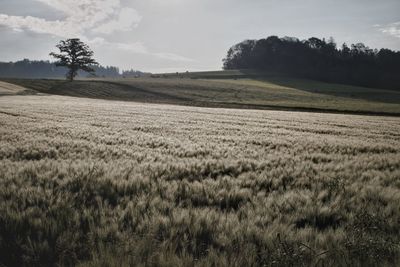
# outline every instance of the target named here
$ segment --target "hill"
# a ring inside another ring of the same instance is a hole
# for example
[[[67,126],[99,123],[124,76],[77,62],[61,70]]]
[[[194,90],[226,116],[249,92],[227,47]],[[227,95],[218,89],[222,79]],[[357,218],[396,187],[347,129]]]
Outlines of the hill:
[[[336,112],[340,112],[396,115],[400,113],[400,91],[367,88],[327,83],[302,79],[291,78],[280,74],[249,71],[231,70],[227,71],[163,74],[153,75],[149,77],[118,79],[82,79],[71,83],[60,80],[52,80],[6,79],[6,81],[32,89],[39,92],[59,95],[142,102],[186,105],[210,107],[268,109],[298,110]]]
[[[36,91],[28,89],[24,87],[13,84],[0,81],[0,96],[12,95],[16,95],[35,94],[36,92]]]

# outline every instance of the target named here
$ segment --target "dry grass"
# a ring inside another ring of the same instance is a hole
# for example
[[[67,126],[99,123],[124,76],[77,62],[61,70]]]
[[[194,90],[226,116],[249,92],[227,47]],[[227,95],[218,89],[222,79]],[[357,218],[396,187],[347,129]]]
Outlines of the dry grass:
[[[17,85],[4,82],[0,81],[0,96],[13,95],[19,95],[30,94],[34,93],[33,91],[23,87]]]
[[[7,96],[0,99],[0,265],[11,266],[307,266],[397,266],[400,262],[400,118],[268,111],[214,109],[83,99],[58,96]]]
[[[60,80],[8,80],[12,82],[44,93],[62,95],[117,100],[157,103],[162,103],[206,107],[269,109],[300,110],[372,114],[395,115],[400,116],[400,91],[393,91],[325,83],[301,79],[294,79],[289,77],[278,75],[251,76],[238,79],[234,72],[211,72],[205,76],[198,76],[194,74],[171,75],[167,76],[161,75],[156,78],[147,77],[134,79],[81,80],[71,83]],[[205,77],[208,79],[198,79],[197,77]],[[194,75],[190,79],[188,75]]]

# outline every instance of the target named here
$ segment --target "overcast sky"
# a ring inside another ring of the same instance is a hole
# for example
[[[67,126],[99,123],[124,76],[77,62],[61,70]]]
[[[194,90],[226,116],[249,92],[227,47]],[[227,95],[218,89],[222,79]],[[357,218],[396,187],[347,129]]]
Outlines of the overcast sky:
[[[126,69],[130,68],[154,72],[209,70],[221,69],[222,59],[230,46],[246,39],[258,39],[272,35],[297,37],[303,39],[315,36],[320,38],[333,36],[338,44],[362,42],[373,48],[384,47],[400,51],[400,0],[246,0],[15,0],[0,0],[0,61],[13,61],[25,58],[34,59],[49,59],[49,54],[60,39],[78,37],[87,42],[95,53],[96,59],[103,65],[111,65]]]

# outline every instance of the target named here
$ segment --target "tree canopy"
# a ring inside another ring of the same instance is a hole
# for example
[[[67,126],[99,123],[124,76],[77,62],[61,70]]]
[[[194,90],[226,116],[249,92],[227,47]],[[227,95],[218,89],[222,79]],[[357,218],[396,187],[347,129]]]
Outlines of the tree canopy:
[[[315,79],[330,82],[342,83],[370,87],[396,89],[400,89],[400,52],[387,49],[372,49],[366,46],[362,43],[352,44],[350,47],[344,44],[339,48],[332,37],[327,40],[313,37],[306,40],[301,41],[297,38],[289,37],[280,38],[276,36],[271,36],[265,39],[255,40],[246,40],[231,47],[228,51],[226,58],[223,59],[224,69],[255,69],[279,72],[306,78]]]
[[[93,51],[90,50],[89,46],[81,41],[77,37],[72,39],[63,40],[56,46],[60,51],[60,55],[53,52],[49,54],[57,59],[56,66],[60,66],[68,68],[66,76],[68,80],[72,81],[77,74],[79,70],[82,70],[90,73],[94,73],[96,71],[91,67],[98,64],[93,58]]]

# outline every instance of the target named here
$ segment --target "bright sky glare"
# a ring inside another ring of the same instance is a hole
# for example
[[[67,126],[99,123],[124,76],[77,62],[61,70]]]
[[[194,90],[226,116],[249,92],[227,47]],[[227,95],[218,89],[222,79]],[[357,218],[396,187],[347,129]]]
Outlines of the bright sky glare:
[[[60,39],[78,37],[89,44],[95,53],[95,58],[103,65],[111,65],[126,69],[136,69],[153,72],[164,72],[208,70],[221,70],[222,60],[230,46],[246,39],[258,39],[272,35],[297,37],[303,39],[315,36],[320,38],[333,36],[338,44],[361,42],[373,48],[388,48],[400,51],[400,0],[394,0],[251,0],[247,1],[239,0],[0,0],[0,61],[13,61],[25,58],[34,59],[50,59],[48,55]]]

